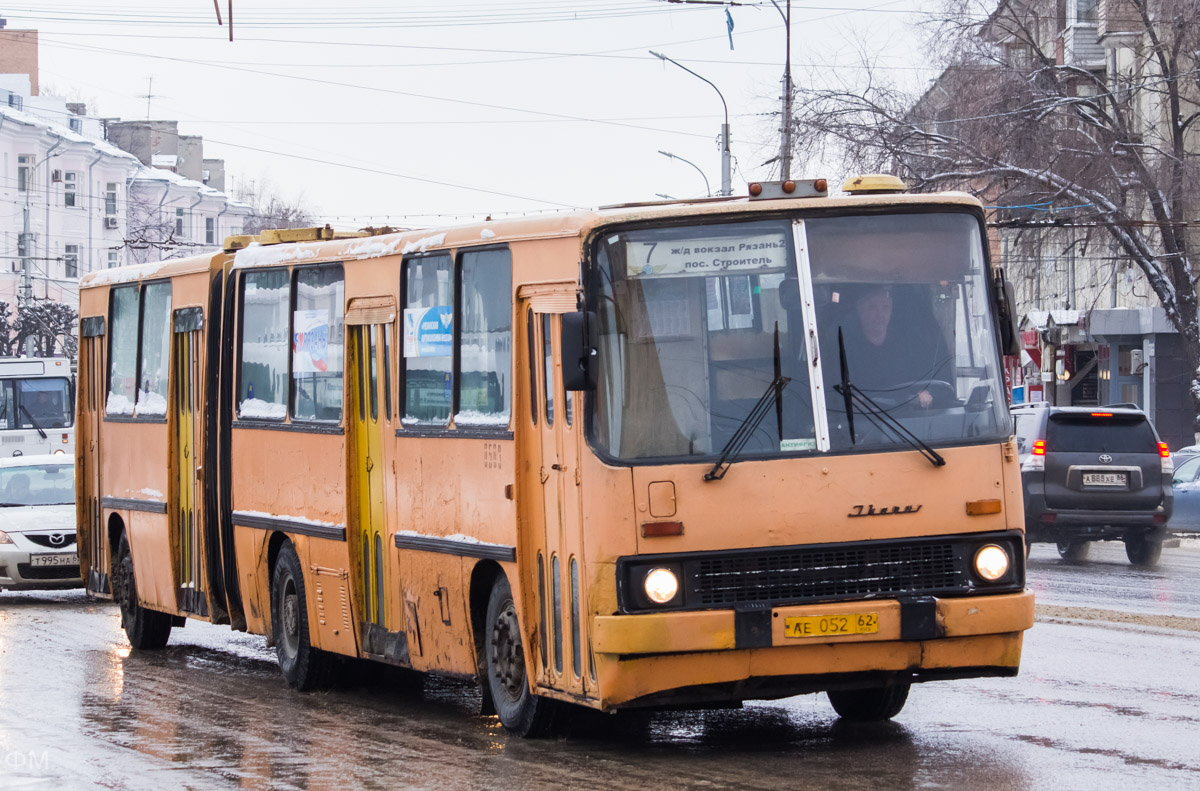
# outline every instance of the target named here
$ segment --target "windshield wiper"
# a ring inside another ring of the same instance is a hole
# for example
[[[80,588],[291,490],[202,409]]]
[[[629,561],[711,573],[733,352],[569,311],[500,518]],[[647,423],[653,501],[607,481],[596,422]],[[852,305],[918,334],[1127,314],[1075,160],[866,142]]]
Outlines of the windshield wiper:
[[[40,425],[33,417],[23,404],[19,407],[33,426],[38,432],[42,439],[46,439],[47,435],[43,428]]]
[[[773,402],[780,398],[782,391],[792,379],[777,375],[723,448],[719,458],[712,468],[704,474],[703,481],[721,480],[754,432],[769,412]]]
[[[890,429],[896,436],[924,455],[935,467],[946,465],[945,459],[903,425],[884,408],[869,397],[859,388],[851,383],[841,327],[838,329],[841,383],[834,385],[834,389],[843,396],[852,445],[856,442],[853,425],[853,408],[856,402],[860,409],[875,426],[881,429]]]

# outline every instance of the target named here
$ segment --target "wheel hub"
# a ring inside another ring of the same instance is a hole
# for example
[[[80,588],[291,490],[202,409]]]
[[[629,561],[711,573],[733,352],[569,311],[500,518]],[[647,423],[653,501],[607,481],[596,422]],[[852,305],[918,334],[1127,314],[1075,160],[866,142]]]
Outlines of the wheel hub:
[[[281,594],[280,609],[280,614],[282,630],[282,642],[289,656],[295,656],[298,650],[299,640],[299,604],[298,597],[291,586],[287,586]]]
[[[518,699],[525,688],[525,660],[515,611],[510,602],[498,616],[492,630],[491,643],[493,674],[506,694],[512,699]]]

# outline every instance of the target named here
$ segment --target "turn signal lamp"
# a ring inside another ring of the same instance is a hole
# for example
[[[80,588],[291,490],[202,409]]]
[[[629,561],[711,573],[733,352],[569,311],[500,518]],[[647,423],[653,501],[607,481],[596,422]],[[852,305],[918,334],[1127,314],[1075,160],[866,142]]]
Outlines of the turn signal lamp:
[[[842,191],[851,194],[881,194],[903,192],[907,190],[906,184],[898,177],[886,174],[865,174],[847,179],[842,186]]]
[[[989,544],[976,551],[974,563],[977,574],[986,581],[993,582],[1005,576],[1009,570],[1010,562],[1007,552],[999,545]]]
[[[678,579],[674,573],[668,569],[659,567],[649,570],[644,579],[644,587],[647,597],[656,604],[665,604],[674,599],[679,589]]]

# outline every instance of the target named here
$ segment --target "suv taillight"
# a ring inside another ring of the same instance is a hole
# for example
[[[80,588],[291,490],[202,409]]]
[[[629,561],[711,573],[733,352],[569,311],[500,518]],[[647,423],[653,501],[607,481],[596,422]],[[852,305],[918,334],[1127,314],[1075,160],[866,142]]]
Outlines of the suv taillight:
[[[1030,454],[1022,464],[1022,471],[1041,471],[1045,469],[1045,464],[1046,444],[1045,440],[1038,439],[1033,442]]]
[[[1157,444],[1161,459],[1161,469],[1164,474],[1172,474],[1174,470],[1174,464],[1167,443],[1163,442],[1158,442]]]

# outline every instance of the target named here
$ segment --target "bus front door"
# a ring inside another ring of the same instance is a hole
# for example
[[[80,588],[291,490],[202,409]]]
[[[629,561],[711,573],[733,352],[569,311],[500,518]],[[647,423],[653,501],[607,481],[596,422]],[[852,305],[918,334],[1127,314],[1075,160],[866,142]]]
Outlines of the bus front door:
[[[540,508],[526,520],[530,527],[540,522],[540,527],[530,539],[538,544],[528,580],[540,596],[536,608],[524,605],[526,615],[536,617],[537,656],[541,665],[538,681],[549,687],[578,695],[587,695],[594,685],[587,608],[586,576],[583,572],[583,539],[580,488],[580,418],[574,393],[564,397],[559,360],[561,310],[570,310],[574,304],[574,286],[557,300],[536,300],[525,315],[529,343],[534,420],[533,437],[529,449],[541,492],[529,498],[528,508]]]

